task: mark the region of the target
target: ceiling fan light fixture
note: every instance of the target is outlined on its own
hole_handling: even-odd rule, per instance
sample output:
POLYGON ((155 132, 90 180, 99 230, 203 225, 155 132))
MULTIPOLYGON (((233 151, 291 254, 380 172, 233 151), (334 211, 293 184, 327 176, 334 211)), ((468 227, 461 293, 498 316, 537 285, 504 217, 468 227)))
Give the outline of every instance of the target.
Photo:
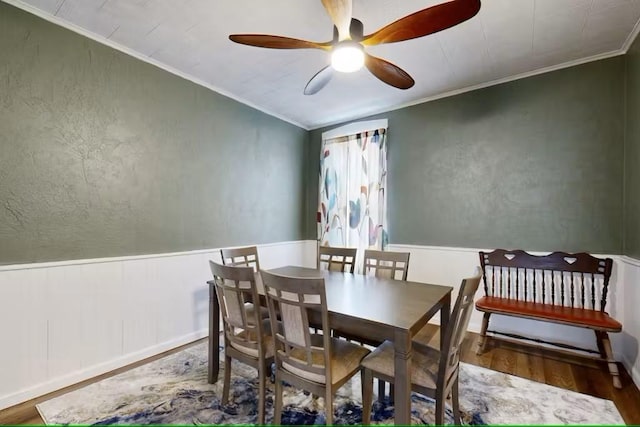
POLYGON ((390 62, 365 52, 365 46, 372 46, 400 42, 427 36, 447 29, 473 18, 480 10, 482 0, 432 0, 444 2, 423 9, 400 18, 372 33, 364 35, 362 22, 352 16, 353 0, 320 0, 333 24, 333 40, 321 43, 281 36, 260 34, 233 34, 229 36, 230 40, 236 43, 265 48, 278 49, 318 49, 331 53, 331 64, 326 66, 312 77, 304 88, 304 95, 313 95, 327 85, 334 72, 352 73, 366 66, 370 73, 381 81, 393 87, 404 90, 409 89, 416 83, 407 72, 390 62))
POLYGON ((364 50, 361 44, 353 41, 344 41, 336 45, 331 54, 331 64, 334 70, 339 72, 350 73, 360 70, 364 65, 365 59, 364 50))

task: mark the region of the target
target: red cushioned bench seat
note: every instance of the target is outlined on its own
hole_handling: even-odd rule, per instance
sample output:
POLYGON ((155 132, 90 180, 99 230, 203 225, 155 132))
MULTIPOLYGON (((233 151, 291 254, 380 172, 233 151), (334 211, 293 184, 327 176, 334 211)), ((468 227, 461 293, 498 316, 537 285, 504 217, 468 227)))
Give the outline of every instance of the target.
POLYGON ((476 307, 479 311, 510 315, 527 318, 531 318, 575 326, 582 326, 587 328, 613 332, 619 332, 623 329, 621 323, 611 317, 607 313, 597 310, 593 310, 581 308, 575 308, 542 303, 521 301, 505 298, 485 296, 476 302, 476 307))

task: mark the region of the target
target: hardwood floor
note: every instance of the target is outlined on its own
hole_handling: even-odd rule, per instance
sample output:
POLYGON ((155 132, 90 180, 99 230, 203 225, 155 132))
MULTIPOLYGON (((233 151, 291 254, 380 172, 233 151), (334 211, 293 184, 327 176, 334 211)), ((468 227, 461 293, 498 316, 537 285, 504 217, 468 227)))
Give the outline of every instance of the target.
MULTIPOLYGON (((479 335, 469 332, 463 344, 461 361, 562 388, 614 401, 626 424, 640 425, 640 392, 623 366, 619 364, 623 389, 618 390, 613 387, 611 376, 605 363, 593 359, 582 357, 568 351, 556 350, 500 339, 490 339, 485 353, 479 356, 475 354, 479 335)), ((428 336, 435 347, 439 339, 438 328, 430 325, 419 333, 428 336)))
MULTIPOLYGON (((475 352, 477 347, 478 334, 469 333, 463 345, 461 360, 465 362, 533 380, 555 386, 611 400, 615 403, 623 418, 627 424, 640 424, 640 392, 624 368, 620 364, 622 389, 618 390, 614 388, 606 365, 595 360, 579 357, 568 352, 553 350, 502 340, 491 339, 485 353, 479 356, 475 352)), ((35 407, 38 403, 117 374, 181 350, 192 344, 178 348, 69 387, 0 411, 0 424, 42 424, 43 422, 35 407)), ((423 339, 437 345, 439 338, 438 327, 430 325, 419 332, 423 339)))
POLYGON ((99 381, 153 361, 163 357, 180 351, 186 348, 194 345, 202 340, 185 345, 134 363, 73 385, 39 397, 0 411, 0 425, 44 424, 43 420, 38 413, 35 405, 50 399, 99 381))

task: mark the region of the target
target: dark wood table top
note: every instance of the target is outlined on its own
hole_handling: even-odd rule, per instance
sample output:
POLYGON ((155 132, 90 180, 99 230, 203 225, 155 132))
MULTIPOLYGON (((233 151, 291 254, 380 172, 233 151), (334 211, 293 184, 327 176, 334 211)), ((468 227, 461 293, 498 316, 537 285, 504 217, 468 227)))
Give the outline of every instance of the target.
MULTIPOLYGON (((416 333, 415 328, 419 328, 439 310, 440 304, 444 297, 451 293, 453 287, 414 282, 394 280, 365 275, 328 271, 292 266, 287 266, 269 270, 269 272, 288 276, 305 278, 314 277, 323 277, 325 282, 328 310, 333 313, 349 317, 357 318, 383 326, 416 333)), ((258 286, 260 293, 264 293, 259 279, 258 286)))

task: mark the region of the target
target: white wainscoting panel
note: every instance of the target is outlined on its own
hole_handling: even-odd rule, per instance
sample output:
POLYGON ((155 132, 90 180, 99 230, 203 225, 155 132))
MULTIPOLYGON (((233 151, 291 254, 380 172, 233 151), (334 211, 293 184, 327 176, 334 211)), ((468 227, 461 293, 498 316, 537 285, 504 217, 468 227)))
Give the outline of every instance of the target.
MULTIPOLYGON (((219 249, 210 249, 178 253, 18 265, 0 267, 0 409, 4 408, 78 382, 206 336, 208 329, 208 287, 205 282, 211 278, 208 259, 220 261, 219 249)), ((272 268, 287 265, 315 266, 316 241, 294 241, 258 246, 262 268, 272 268)))
POLYGON ((623 323, 624 329, 622 334, 623 346, 623 361, 627 369, 631 374, 636 385, 640 386, 640 260, 627 257, 622 257, 624 268, 623 282, 625 287, 625 291, 624 306, 625 306, 623 323))
MULTIPOLYGON (((100 374, 206 336, 208 329, 208 288, 205 282, 210 279, 208 260, 220 261, 219 250, 211 249, 179 253, 8 266, 0 267, 0 323, 2 342, 0 349, 0 409, 7 407, 100 374)), ((640 384, 640 262, 627 257, 610 256, 615 260, 608 311, 625 325, 623 334, 611 334, 615 355, 632 374, 636 384, 640 384)), ((411 251, 409 280, 454 286, 454 299, 461 279, 472 274, 478 263, 478 249, 417 246, 394 244, 388 250, 411 251)), ((595 342, 592 332, 584 329, 492 315, 491 328, 594 348, 595 342)), ((292 264, 315 268, 317 250, 316 241, 295 241, 258 246, 263 269, 292 264)), ((478 332, 481 324, 481 313, 474 312, 469 329, 478 332)))
POLYGON ((6 395, 19 388, 36 383, 47 377, 48 372, 47 359, 47 339, 48 322, 45 315, 39 315, 34 313, 36 307, 43 311, 46 307, 46 301, 44 287, 46 280, 46 272, 42 270, 28 270, 24 272, 8 271, 0 274, 0 326, 1 330, 0 353, 0 396, 6 395))
MULTIPOLYGON (((455 299, 462 279, 473 274, 475 267, 479 265, 479 259, 478 252, 483 249, 437 247, 393 244, 387 250, 411 252, 408 280, 453 286, 455 291, 451 298, 455 299)), ((596 349, 596 344, 594 332, 587 329, 492 314, 489 329, 532 337, 550 341, 562 342, 582 347, 596 349)), ((608 310, 611 315, 627 326, 624 320, 624 288, 619 282, 618 278, 625 265, 619 256, 603 255, 597 255, 611 257, 614 261, 614 267, 610 283, 608 310)), ((610 334, 614 352, 618 360, 622 360, 622 334, 610 334)), ((482 312, 474 311, 471 318, 469 330, 479 333, 481 326, 482 312)), ((481 288, 476 295, 476 300, 483 296, 484 292, 481 288)), ((432 320, 434 324, 439 322, 437 317, 432 320)), ((530 252, 536 254, 543 254, 539 252, 530 252)), ((640 304, 640 299, 635 302, 640 304)))

